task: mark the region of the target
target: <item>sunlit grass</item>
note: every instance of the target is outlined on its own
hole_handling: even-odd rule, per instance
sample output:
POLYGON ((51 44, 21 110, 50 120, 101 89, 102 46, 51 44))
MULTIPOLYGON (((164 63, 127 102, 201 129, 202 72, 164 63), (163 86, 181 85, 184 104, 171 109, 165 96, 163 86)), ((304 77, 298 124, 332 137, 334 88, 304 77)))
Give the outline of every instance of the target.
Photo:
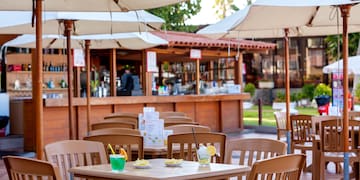
MULTIPOLYGON (((244 121, 245 125, 251 125, 255 126, 259 125, 259 117, 258 106, 254 105, 251 109, 248 109, 244 110, 244 121)), ((262 107, 262 125, 265 126, 276 126, 276 124, 273 112, 276 111, 272 109, 272 106, 268 105, 262 107)), ((307 107, 296 107, 296 108, 299 112, 299 114, 305 114, 314 115, 318 115, 317 108, 307 107)))

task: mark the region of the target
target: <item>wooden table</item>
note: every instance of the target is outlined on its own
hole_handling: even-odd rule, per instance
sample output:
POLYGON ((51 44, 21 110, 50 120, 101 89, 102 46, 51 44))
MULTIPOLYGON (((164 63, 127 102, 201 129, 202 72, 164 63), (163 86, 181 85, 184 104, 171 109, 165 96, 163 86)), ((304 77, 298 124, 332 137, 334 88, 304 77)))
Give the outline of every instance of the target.
POLYGON ((153 180, 172 179, 180 180, 191 179, 222 179, 226 178, 245 174, 251 171, 250 167, 246 166, 238 165, 222 164, 212 163, 207 167, 199 167, 198 162, 190 161, 183 161, 182 167, 166 167, 164 163, 165 159, 152 159, 148 161, 151 163, 151 168, 147 169, 137 169, 133 167, 133 162, 127 162, 124 172, 112 172, 111 169, 110 164, 97 165, 91 166, 83 166, 71 168, 69 171, 76 177, 79 177, 95 179, 129 179, 140 180, 149 179, 153 180))

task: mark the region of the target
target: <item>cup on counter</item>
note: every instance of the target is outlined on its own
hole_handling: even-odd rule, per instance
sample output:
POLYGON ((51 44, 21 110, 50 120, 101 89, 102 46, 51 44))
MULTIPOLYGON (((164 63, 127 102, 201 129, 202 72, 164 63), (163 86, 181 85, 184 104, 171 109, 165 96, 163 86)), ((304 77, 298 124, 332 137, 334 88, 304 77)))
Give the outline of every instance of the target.
POLYGON ((123 171, 124 170, 126 161, 124 156, 119 154, 110 154, 110 162, 112 170, 112 171, 119 172, 123 171))

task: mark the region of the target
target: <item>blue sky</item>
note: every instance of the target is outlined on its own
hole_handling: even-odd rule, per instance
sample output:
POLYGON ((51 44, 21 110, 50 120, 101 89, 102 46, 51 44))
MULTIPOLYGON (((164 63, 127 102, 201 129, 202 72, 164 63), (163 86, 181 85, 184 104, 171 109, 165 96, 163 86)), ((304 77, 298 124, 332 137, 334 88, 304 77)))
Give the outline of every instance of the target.
MULTIPOLYGON (((216 17, 215 13, 215 9, 211 8, 214 4, 215 0, 202 0, 201 3, 202 10, 195 16, 194 16, 189 20, 185 22, 188 24, 200 25, 203 24, 211 24, 215 23, 220 20, 216 17)), ((243 8, 246 4, 246 0, 234 0, 235 5, 239 7, 239 8, 243 8)))

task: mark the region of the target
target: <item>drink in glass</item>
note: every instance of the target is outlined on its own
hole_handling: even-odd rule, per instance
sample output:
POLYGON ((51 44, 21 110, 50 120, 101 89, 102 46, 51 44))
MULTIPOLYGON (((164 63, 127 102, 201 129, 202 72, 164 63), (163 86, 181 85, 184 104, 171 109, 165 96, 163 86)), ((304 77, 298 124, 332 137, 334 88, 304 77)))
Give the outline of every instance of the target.
POLYGON ((119 172, 124 170, 125 164, 126 160, 125 162, 125 157, 123 155, 117 154, 111 154, 110 157, 110 162, 112 170, 112 171, 119 172))

